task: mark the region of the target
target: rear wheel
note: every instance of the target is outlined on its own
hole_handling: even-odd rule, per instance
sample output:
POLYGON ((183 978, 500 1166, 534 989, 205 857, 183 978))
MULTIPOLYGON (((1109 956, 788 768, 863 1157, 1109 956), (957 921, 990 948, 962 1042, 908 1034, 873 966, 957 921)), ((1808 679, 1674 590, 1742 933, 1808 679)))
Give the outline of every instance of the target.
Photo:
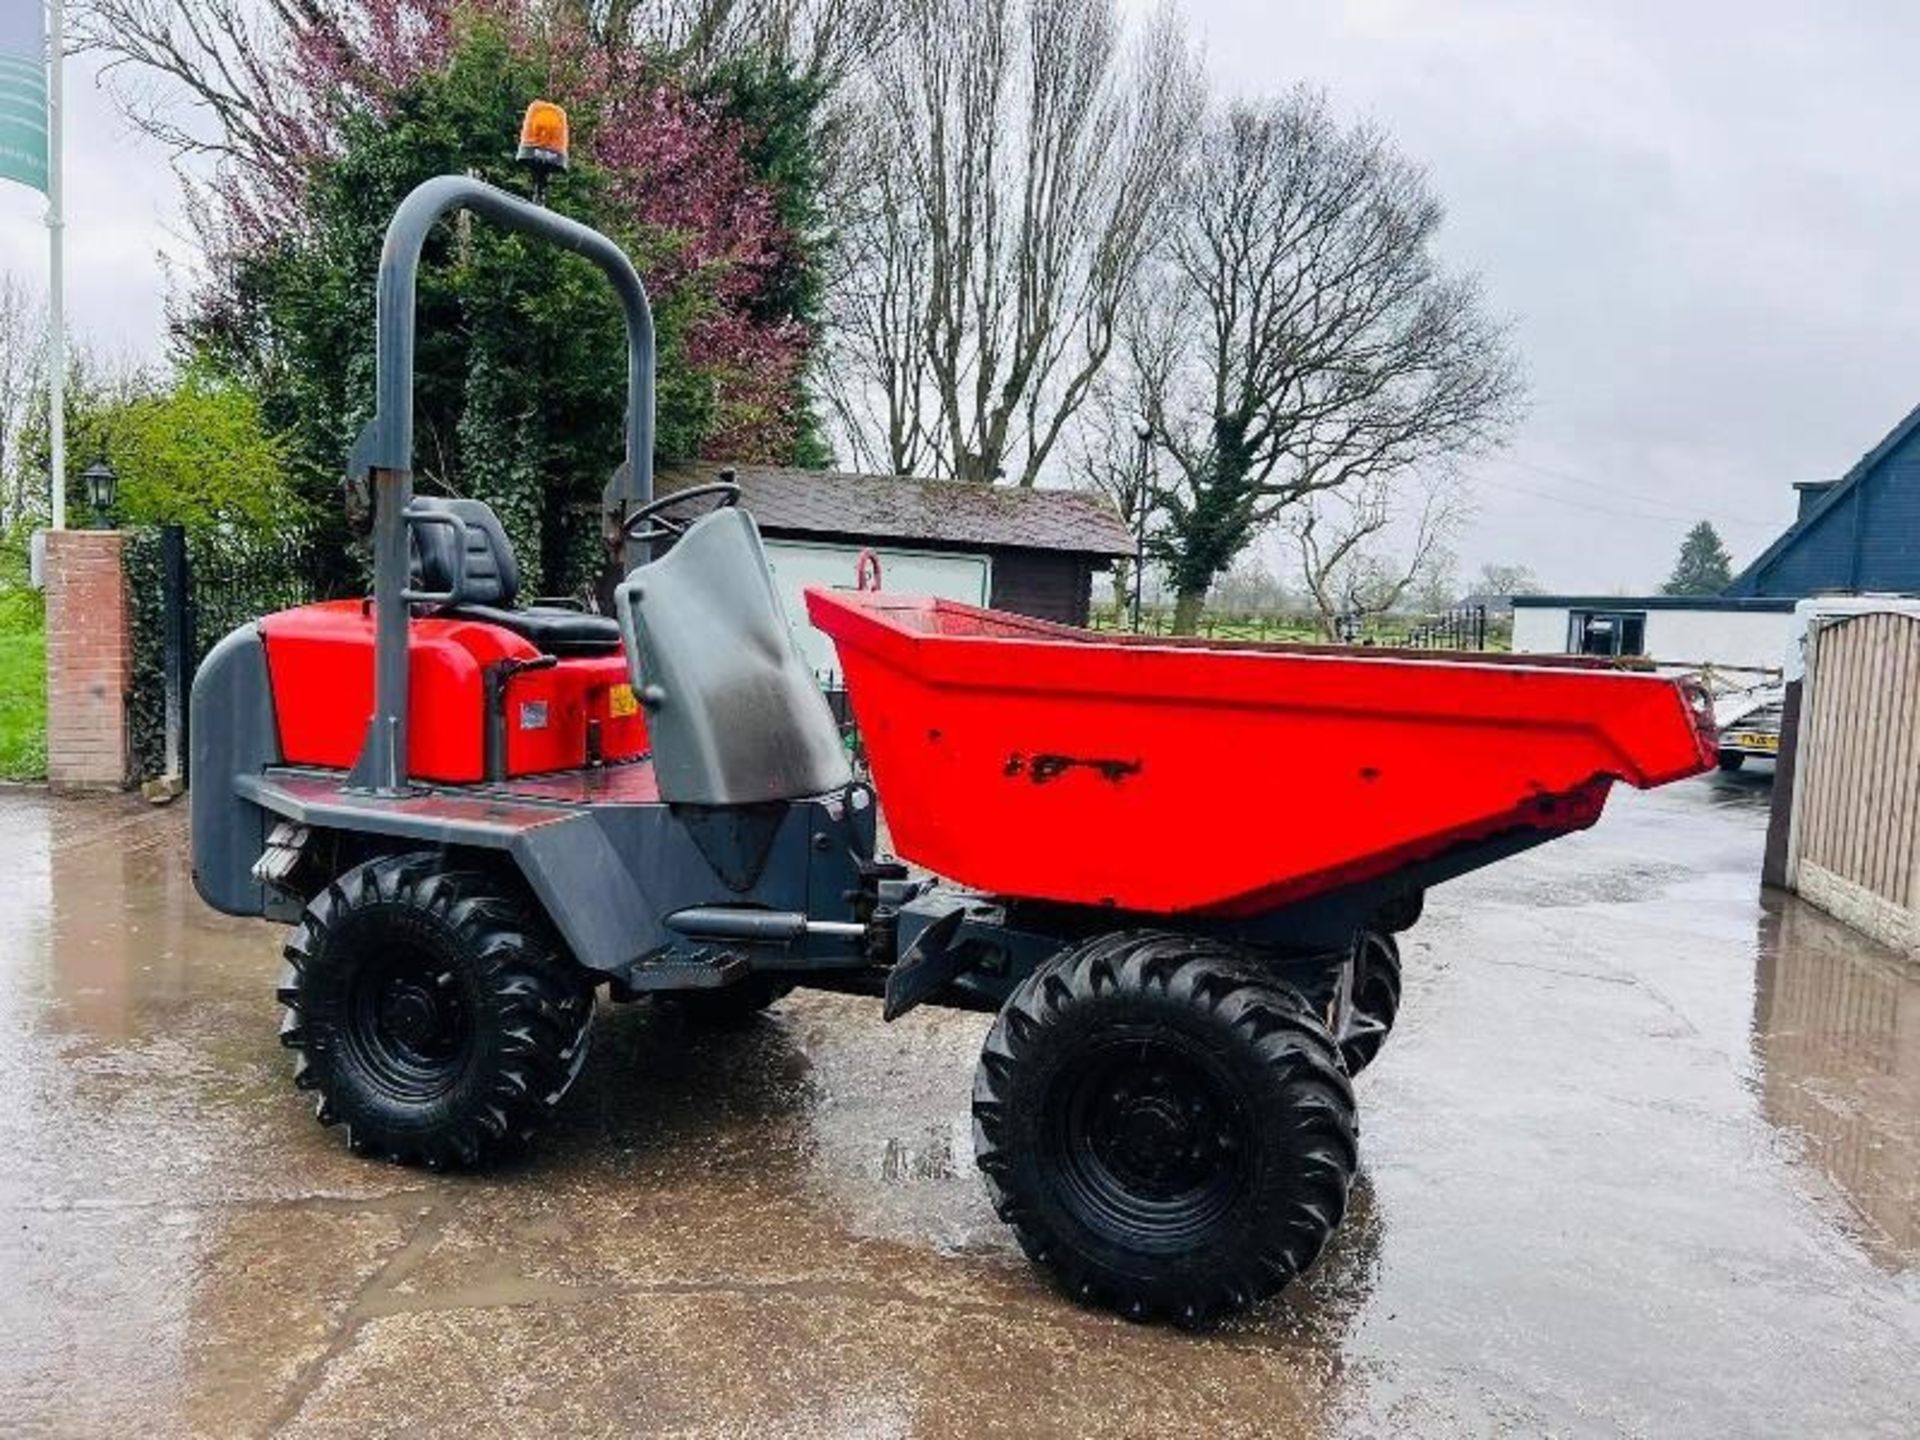
POLYGON ((1747 758, 1743 753, 1730 751, 1721 751, 1717 757, 1717 766, 1720 771, 1726 773, 1738 772, 1743 768, 1747 758))
POLYGON ((1283 1286, 1313 1262, 1343 1217, 1357 1154, 1353 1098, 1333 1041, 1300 994, 1267 976, 1229 945, 1174 935, 1132 933, 1107 937, 1068 953, 1028 978, 1009 998, 987 1039, 976 1075, 973 1104, 977 1158, 995 1206, 1029 1256, 1076 1298, 1140 1319, 1163 1317, 1192 1326, 1245 1306, 1283 1286))
POLYGON ((279 997, 285 1009, 281 1040, 296 1052, 295 1083, 318 1092, 315 1116, 324 1124, 344 1126, 350 1147, 407 1163, 476 1165, 527 1139, 556 1108, 585 1061, 593 989, 529 905, 486 874, 445 869, 445 857, 421 853, 377 859, 348 871, 314 899, 287 944, 279 997))
POLYGON ((1391 935, 1365 930, 1355 940, 1353 1004, 1353 1022, 1339 1045, 1349 1075, 1357 1075, 1375 1059, 1395 1023, 1402 995, 1402 972, 1398 944, 1391 935))

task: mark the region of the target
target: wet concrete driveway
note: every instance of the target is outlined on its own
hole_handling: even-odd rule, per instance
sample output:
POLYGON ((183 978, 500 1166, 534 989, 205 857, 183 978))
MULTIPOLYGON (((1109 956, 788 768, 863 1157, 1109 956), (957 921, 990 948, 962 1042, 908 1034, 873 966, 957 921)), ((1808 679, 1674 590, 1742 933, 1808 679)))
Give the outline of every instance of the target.
POLYGON ((514 1169, 480 1178, 439 1178, 356 1160, 311 1121, 275 1039, 276 931, 209 915, 185 878, 184 813, 0 791, 0 1431, 33 1434, 526 1434, 901 1435, 1560 1434, 1914 1436, 1920 1418, 1920 974, 1808 910, 1757 895, 1765 788, 1738 776, 1618 798, 1602 827, 1438 892, 1410 943, 1404 1025, 1361 1085, 1364 1172, 1348 1225, 1306 1284, 1221 1333, 1190 1337, 1081 1312, 1041 1286, 992 1217, 971 1167, 966 1098, 985 1019, 925 1012, 885 1028, 865 1003, 800 996, 745 1033, 704 1035, 644 1008, 601 1011, 592 1060, 548 1143, 514 1169))

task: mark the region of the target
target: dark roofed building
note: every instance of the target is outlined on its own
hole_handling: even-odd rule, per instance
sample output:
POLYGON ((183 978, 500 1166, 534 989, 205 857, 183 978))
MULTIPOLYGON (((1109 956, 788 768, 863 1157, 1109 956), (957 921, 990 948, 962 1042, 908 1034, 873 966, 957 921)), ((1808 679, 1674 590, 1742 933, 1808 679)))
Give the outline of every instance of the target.
POLYGON ((1805 597, 1828 592, 1920 592, 1920 408, 1916 408, 1839 480, 1797 483, 1799 506, 1796 522, 1729 584, 1727 597, 1805 597))
MULTIPOLYGON (((744 506, 752 513, 767 540, 775 571, 801 572, 806 583, 824 583, 813 575, 828 570, 852 580, 852 556, 865 547, 881 555, 884 580, 948 595, 1035 617, 1082 626, 1088 621, 1093 575, 1134 554, 1134 539, 1114 508, 1101 497, 1083 492, 774 467, 734 466, 744 506)), ((659 495, 717 479, 720 464, 664 466, 655 479, 659 495)))
POLYGON ((1920 408, 1913 410, 1839 480, 1797 482, 1796 521, 1715 597, 1516 596, 1514 649, 1648 655, 1661 660, 1769 667, 1781 665, 1797 601, 1827 593, 1920 593, 1920 408))
POLYGON ((1795 521, 1804 520, 1838 482, 1833 480, 1794 482, 1793 487, 1796 493, 1797 504, 1795 521))

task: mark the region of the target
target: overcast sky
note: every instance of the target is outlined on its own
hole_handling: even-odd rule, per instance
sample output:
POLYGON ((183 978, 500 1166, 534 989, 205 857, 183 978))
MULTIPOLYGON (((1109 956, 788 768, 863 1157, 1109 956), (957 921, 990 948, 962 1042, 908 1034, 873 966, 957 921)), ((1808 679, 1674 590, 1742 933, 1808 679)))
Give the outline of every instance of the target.
POLYGON ((1457 548, 1471 568, 1491 559, 1528 563, 1556 589, 1641 588, 1664 579, 1681 535, 1694 518, 1712 518, 1740 564, 1758 552, 1792 513, 1792 481, 1840 475, 1920 400, 1920 100, 1912 81, 1920 7, 1902 0, 1788 3, 1782 0, 1359 0, 1187 0, 1220 84, 1251 96, 1303 79, 1326 88, 1342 111, 1380 120, 1429 171, 1451 214, 1443 246, 1453 263, 1479 271, 1494 305, 1512 317, 1535 397, 1532 415, 1505 456, 1474 471, 1479 518, 1457 548))
MULTIPOLYGON (((1424 164, 1451 211, 1443 245, 1451 263, 1480 272, 1493 304, 1512 317, 1535 397, 1532 414, 1506 455, 1475 470, 1478 517, 1456 547, 1469 571, 1487 560, 1527 563, 1555 589, 1639 589, 1659 582, 1690 522, 1710 517, 1743 563, 1791 516, 1791 481, 1839 475, 1920 399, 1920 174, 1913 161, 1920 113, 1910 74, 1920 43, 1920 6, 1898 0, 1790 3, 1778 0, 1185 0, 1221 88, 1252 96, 1303 80, 1326 87, 1340 111, 1381 121, 1424 164)), ((178 252, 175 181, 162 156, 131 138, 81 58, 69 68, 69 306, 74 328, 95 344, 139 357, 160 352, 165 284, 162 252, 178 252)), ((38 285, 46 263, 41 201, 17 186, 0 184, 0 266, 38 285)))
MULTIPOLYGON (((165 284, 161 251, 184 252, 176 237, 179 188, 162 152, 135 138, 98 85, 89 56, 70 59, 67 70, 66 181, 66 253, 69 330, 100 349, 146 359, 161 354, 165 284)), ((47 260, 44 198, 14 183, 0 183, 0 269, 41 293, 45 290, 47 260)))

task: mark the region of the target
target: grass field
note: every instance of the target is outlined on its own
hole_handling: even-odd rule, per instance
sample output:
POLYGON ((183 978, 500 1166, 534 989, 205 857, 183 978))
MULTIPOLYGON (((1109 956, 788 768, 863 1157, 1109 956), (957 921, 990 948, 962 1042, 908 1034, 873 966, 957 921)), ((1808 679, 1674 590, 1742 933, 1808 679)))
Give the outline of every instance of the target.
POLYGON ((0 604, 0 780, 41 780, 46 776, 44 634, 35 606, 0 604))

